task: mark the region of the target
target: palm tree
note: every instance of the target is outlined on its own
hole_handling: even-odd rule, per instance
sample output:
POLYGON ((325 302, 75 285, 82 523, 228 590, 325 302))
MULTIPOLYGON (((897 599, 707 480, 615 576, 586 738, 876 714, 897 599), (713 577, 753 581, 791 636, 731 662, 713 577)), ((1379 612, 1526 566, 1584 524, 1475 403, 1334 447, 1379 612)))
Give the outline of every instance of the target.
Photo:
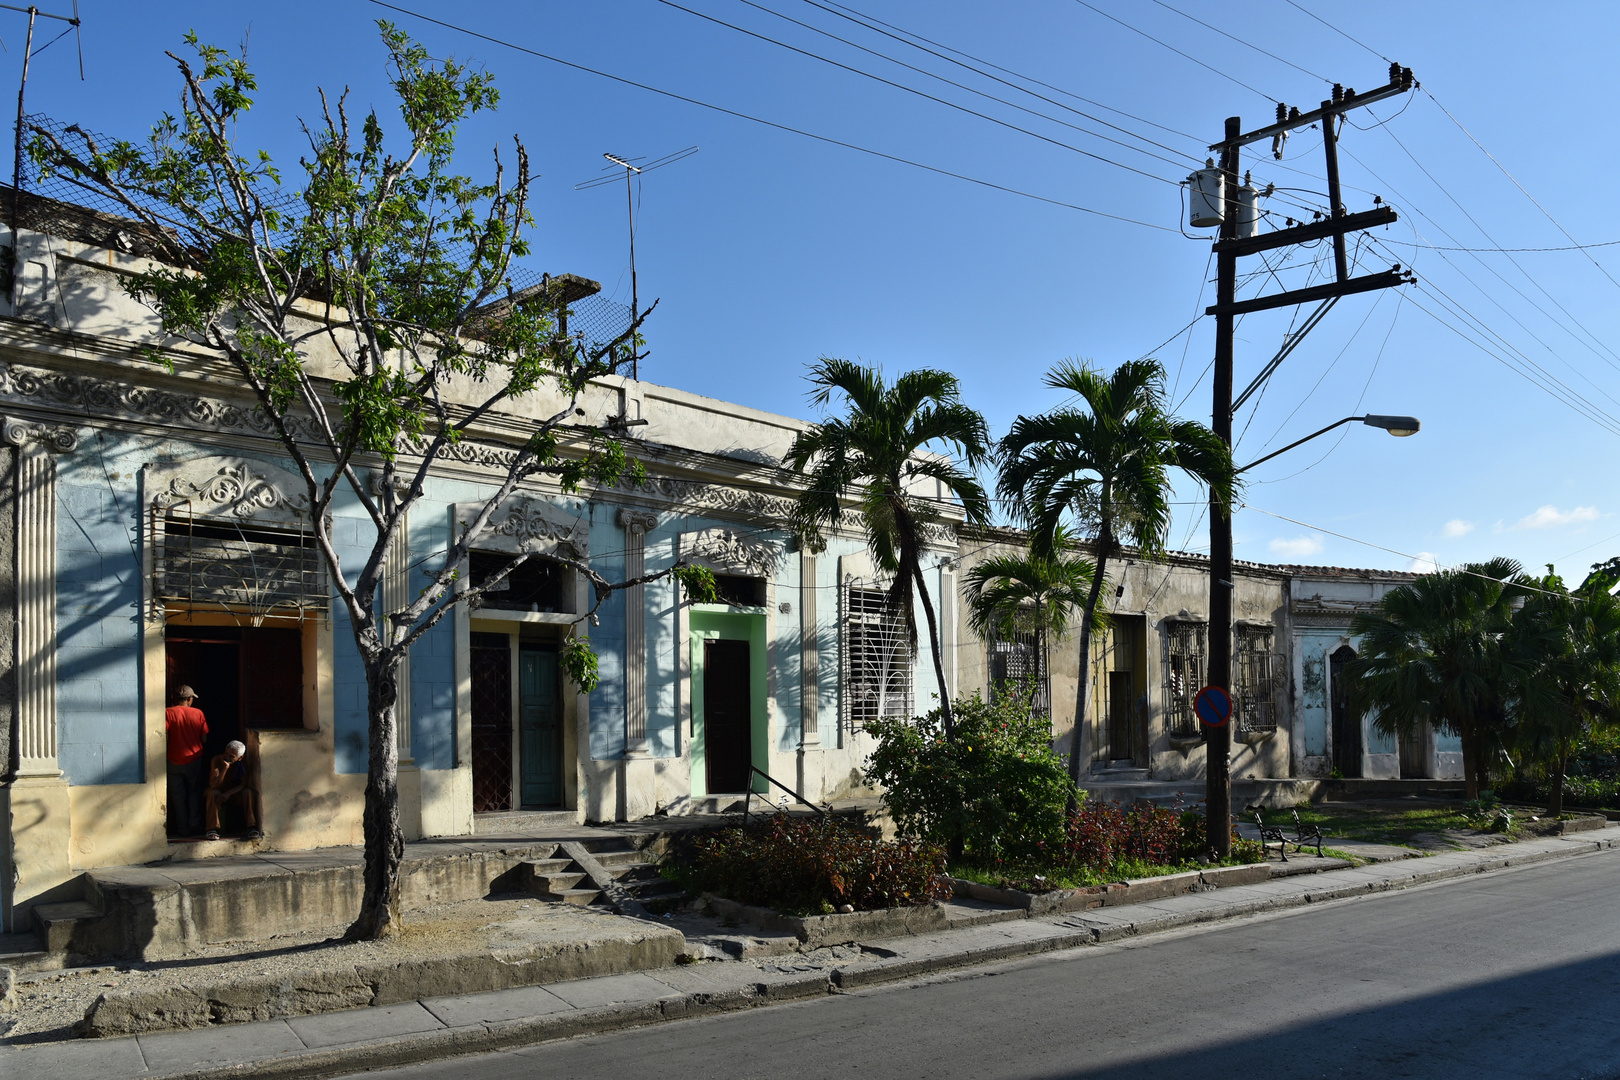
POLYGON ((1554 818, 1563 812, 1563 789, 1571 748, 1596 727, 1614 725, 1620 718, 1620 602, 1608 593, 1604 580, 1569 593, 1549 565, 1549 571, 1513 618, 1507 646, 1514 658, 1517 677, 1511 703, 1514 741, 1528 756, 1550 765, 1552 772, 1548 812, 1554 818))
POLYGON ((1074 545, 1066 529, 1060 529, 1052 555, 1039 556, 1029 552, 996 556, 979 563, 963 577, 971 628, 983 639, 1011 639, 1020 634, 1031 634, 1040 663, 1039 678, 1029 687, 1031 708, 1038 694, 1049 685, 1048 645, 1051 639, 1065 634, 1073 611, 1083 605, 1092 585, 1094 566, 1090 560, 1063 554, 1074 545))
POLYGON ((1515 601, 1525 593, 1518 580, 1523 567, 1512 559, 1500 558, 1422 576, 1385 594, 1376 610, 1354 615, 1350 633, 1358 639, 1359 656, 1346 667, 1350 713, 1355 719, 1374 711, 1376 728, 1387 735, 1410 735, 1425 723, 1461 738, 1467 795, 1474 800, 1487 785, 1494 743, 1503 730, 1511 686, 1520 684, 1520 671, 1512 655, 1503 646, 1515 601))
POLYGON ((798 434, 784 461, 797 472, 809 470, 808 485, 797 500, 792 523, 801 538, 814 547, 824 546, 823 532, 843 522, 846 498, 853 501, 877 568, 892 576, 886 610, 903 618, 911 658, 915 656, 917 635, 911 600, 914 585, 926 617, 946 737, 954 738, 954 725, 944 673, 937 619, 920 563, 924 528, 941 519, 939 498, 918 493, 919 482, 932 480, 955 497, 968 522, 982 524, 989 520, 989 500, 979 481, 950 457, 927 451, 928 446, 949 446, 969 469, 977 468, 989 454, 989 435, 982 416, 961 402, 958 380, 948 372, 924 369, 904 373, 890 387, 879 370, 840 359, 824 357, 811 367, 812 404, 826 409, 836 391, 846 400, 847 412, 798 434))
POLYGON ((1085 365, 1063 362, 1046 375, 1045 385, 1077 395, 1082 403, 1032 417, 1019 416, 999 447, 1003 462, 999 491, 1032 527, 1031 552, 1047 558, 1054 553, 1066 518, 1088 533, 1096 565, 1082 609, 1079 638, 1080 670, 1069 771, 1077 785, 1080 778, 1081 733, 1087 709, 1090 644, 1109 558, 1127 541, 1148 558, 1162 551, 1170 522, 1171 469, 1178 469, 1210 488, 1217 500, 1229 504, 1237 481, 1228 446, 1206 426, 1172 416, 1163 405, 1164 370, 1156 360, 1146 359, 1122 363, 1110 376, 1085 365))

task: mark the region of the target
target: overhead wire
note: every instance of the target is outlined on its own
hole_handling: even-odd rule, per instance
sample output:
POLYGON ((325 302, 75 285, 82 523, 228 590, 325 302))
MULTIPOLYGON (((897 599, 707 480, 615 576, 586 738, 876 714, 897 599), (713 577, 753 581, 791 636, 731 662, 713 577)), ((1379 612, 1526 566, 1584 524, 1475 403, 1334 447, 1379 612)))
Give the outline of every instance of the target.
MULTIPOLYGON (((1189 153, 1176 149, 1165 144, 1148 138, 1123 126, 1108 121, 1072 107, 1047 96, 1030 90, 1026 87, 1020 86, 1016 83, 999 77, 972 65, 956 59, 943 53, 916 43, 900 35, 910 33, 901 30, 898 34, 884 28, 889 24, 871 25, 878 22, 869 16, 862 15, 852 9, 837 10, 844 5, 830 5, 822 3, 818 0, 803 0, 804 3, 842 19, 889 38, 895 41, 928 54, 981 76, 1038 99, 1102 125, 1164 150, 1195 162, 1200 161, 1200 155, 1189 153)), ((862 49, 904 66, 911 67, 886 54, 876 52, 837 36, 815 27, 789 19, 799 25, 805 26, 817 32, 862 49)), ((756 3, 752 0, 738 0, 741 2, 775 14, 782 18, 788 18, 787 16, 756 3)), ((1106 106, 1093 102, 1089 99, 1081 98, 1076 95, 1067 95, 1094 105, 1112 112, 1120 112, 1106 106)), ((1026 76, 1018 75, 1016 73, 1008 72, 1018 78, 1041 85, 1045 86, 1037 80, 1030 79, 1026 76)), ((1195 138, 1189 135, 1183 135, 1197 148, 1202 147, 1195 138)), ((942 78, 921 68, 913 68, 911 70, 917 70, 936 78, 942 78)), ((971 91, 1001 102, 1003 99, 995 98, 990 95, 985 95, 982 91, 973 90, 971 91)), ((980 63, 995 69, 995 65, 991 65, 984 61, 969 57, 980 63)), ((910 35, 923 42, 928 40, 916 35, 910 35)), ((1139 118, 1131 117, 1143 123, 1153 123, 1139 118)), ((958 53, 958 55, 968 56, 970 54, 958 53)), ((963 85, 952 82, 951 85, 963 85)), ((1130 114, 1120 113, 1122 115, 1130 116, 1130 114)), ((1046 115, 1039 113, 1035 113, 1034 115, 1046 115)), ((1086 130, 1081 127, 1076 130, 1086 130)), ((1021 105, 1013 107, 1023 108, 1021 105)), ((1007 70, 997 68, 995 70, 1007 70)), ((949 50, 956 53, 956 50, 949 50)), ((949 82, 951 80, 942 80, 949 82)), ((1061 93, 1064 91, 1056 91, 1061 93)))
POLYGON ((1243 46, 1307 75, 1332 85, 1335 81, 1264 49, 1243 38, 1234 35, 1183 11, 1162 0, 1152 0, 1153 3, 1243 46))
POLYGON ((715 104, 565 59, 383 0, 366 0, 373 4, 459 33, 563 66, 661 96, 760 125, 990 189, 1100 217, 1171 233, 1178 230, 1019 189, 833 137, 813 132, 715 104))
MULTIPOLYGON (((655 0, 660 4, 804 56, 950 108, 1115 167, 1166 184, 1176 186, 1178 182, 1083 149, 1074 145, 927 92, 771 37, 683 5, 674 0, 655 0)), ((1138 152, 1163 160, 1167 159, 1133 147, 1138 152)))
POLYGON ((1099 8, 1085 0, 1074 0, 1080 5, 1098 14, 1227 80, 1275 104, 1281 103, 1277 99, 1265 93, 1227 73, 1181 50, 1135 26, 1099 8))

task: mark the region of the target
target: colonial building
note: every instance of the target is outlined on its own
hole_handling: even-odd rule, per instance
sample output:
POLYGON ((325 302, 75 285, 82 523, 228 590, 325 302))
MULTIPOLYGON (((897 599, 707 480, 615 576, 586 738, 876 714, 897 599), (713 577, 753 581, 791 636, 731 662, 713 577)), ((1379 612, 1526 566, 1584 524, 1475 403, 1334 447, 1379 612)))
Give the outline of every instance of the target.
MULTIPOLYGON (((76 897, 74 878, 87 868, 253 851, 359 844, 368 732, 363 670, 312 539, 306 494, 252 398, 222 363, 161 339, 152 313, 126 297, 119 278, 147 264, 126 222, 40 199, 25 203, 15 304, 0 304, 0 482, 6 489, 0 633, 6 637, 0 784, 0 907, 7 929, 24 927, 33 902, 76 897), (209 722, 208 754, 240 738, 262 803, 263 840, 173 838, 166 827, 165 711, 178 684, 192 685, 209 722)), ((824 552, 798 550, 785 528, 796 481, 777 464, 805 422, 615 376, 592 384, 582 404, 588 421, 624 431, 650 474, 648 483, 566 496, 544 482, 524 483, 474 545, 473 581, 516 552, 576 557, 616 582, 687 559, 716 571, 721 601, 692 604, 669 579, 615 593, 590 623, 586 582, 554 561, 532 559, 481 607, 461 607, 413 647, 403 688, 399 742, 404 829, 409 837, 470 835, 478 813, 550 808, 588 822, 728 806, 768 775, 818 802, 860 790, 867 718, 910 712, 936 694, 931 664, 913 669, 880 602, 883 585, 857 533, 831 536, 824 552), (558 647, 571 634, 587 635, 600 658, 600 687, 584 695, 560 673, 558 647)), ((470 512, 495 491, 513 446, 556 405, 539 390, 475 430, 437 469, 389 560, 385 597, 399 603, 421 588, 470 512)), ((374 527, 353 498, 332 509, 337 550, 352 573, 373 546, 374 527)), ((932 532, 925 571, 936 596, 954 597, 954 530, 932 532)))

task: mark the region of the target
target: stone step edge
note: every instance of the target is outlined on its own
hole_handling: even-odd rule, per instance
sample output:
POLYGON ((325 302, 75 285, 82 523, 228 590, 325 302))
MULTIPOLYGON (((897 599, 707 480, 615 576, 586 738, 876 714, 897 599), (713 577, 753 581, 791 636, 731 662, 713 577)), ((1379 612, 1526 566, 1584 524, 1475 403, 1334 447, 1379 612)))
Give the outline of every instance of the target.
MULTIPOLYGON (((726 991, 679 994, 653 1002, 627 1004, 421 1033, 308 1052, 291 1057, 236 1064, 231 1076, 248 1080, 322 1080, 359 1071, 395 1068, 453 1057, 492 1052, 798 1000, 916 978, 960 968, 1017 959, 1210 922, 1233 920, 1264 912, 1402 889, 1535 863, 1590 854, 1618 846, 1615 837, 1598 840, 1566 841, 1569 849, 1526 852, 1514 858, 1492 857, 1472 866, 1446 867, 1387 881, 1312 890, 1294 897, 1262 899, 1251 903, 1223 903, 1219 909, 1163 917, 1122 926, 1077 928, 1071 933, 860 968, 840 968, 795 979, 746 985, 726 991)), ((220 1074, 217 1068, 162 1074, 161 1080, 212 1080, 220 1074)), ((1085 919, 1071 914, 1061 922, 1085 919)), ((23 1053, 49 1052, 42 1048, 23 1053)))

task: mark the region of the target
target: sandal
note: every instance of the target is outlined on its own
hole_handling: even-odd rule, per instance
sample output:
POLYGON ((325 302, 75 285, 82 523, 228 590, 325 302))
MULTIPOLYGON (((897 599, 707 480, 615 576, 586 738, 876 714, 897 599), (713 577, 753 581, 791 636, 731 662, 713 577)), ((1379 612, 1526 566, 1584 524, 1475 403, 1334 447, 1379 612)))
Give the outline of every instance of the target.
POLYGON ((221 839, 220 833, 214 830, 210 830, 205 833, 203 839, 206 841, 217 841, 221 839))

